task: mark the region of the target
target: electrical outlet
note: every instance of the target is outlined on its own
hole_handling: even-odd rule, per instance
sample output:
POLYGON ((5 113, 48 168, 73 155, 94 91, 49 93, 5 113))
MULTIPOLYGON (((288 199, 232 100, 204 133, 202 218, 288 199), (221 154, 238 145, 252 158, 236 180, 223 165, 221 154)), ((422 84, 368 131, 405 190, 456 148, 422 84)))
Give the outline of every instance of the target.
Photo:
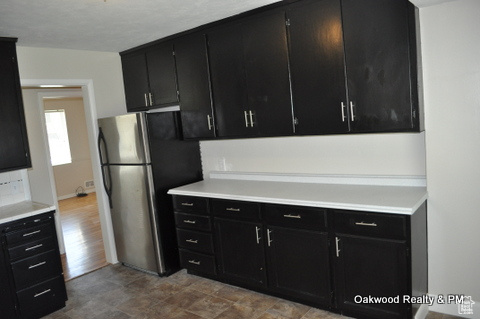
POLYGON ((85 181, 85 188, 90 188, 94 187, 94 181, 92 180, 88 181, 85 181))

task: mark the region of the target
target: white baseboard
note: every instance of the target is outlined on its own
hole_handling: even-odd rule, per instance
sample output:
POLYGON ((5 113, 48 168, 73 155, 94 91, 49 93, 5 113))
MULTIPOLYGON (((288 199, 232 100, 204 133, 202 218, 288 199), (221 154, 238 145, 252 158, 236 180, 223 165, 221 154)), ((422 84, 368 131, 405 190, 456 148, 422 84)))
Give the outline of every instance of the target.
POLYGON ((414 319, 425 319, 429 311, 429 306, 426 304, 422 304, 415 314, 414 319))
MULTIPOLYGON (((71 193, 73 194, 69 194, 60 196, 57 197, 57 200, 62 200, 70 198, 76 197, 76 193, 71 193)), ((90 188, 92 189, 87 189, 83 191, 88 194, 88 193, 92 193, 96 191, 96 189, 94 188, 90 188)))

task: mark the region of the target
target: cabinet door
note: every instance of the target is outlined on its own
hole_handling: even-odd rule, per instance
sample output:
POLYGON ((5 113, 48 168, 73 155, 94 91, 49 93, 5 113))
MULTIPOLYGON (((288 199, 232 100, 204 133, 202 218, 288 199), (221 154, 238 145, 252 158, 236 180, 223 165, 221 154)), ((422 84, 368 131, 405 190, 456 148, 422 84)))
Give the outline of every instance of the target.
POLYGON ((149 95, 150 91, 148 81, 148 75, 145 52, 144 51, 133 54, 122 56, 122 66, 124 83, 127 109, 128 112, 142 110, 146 109, 149 105, 149 95))
POLYGON ((347 314, 363 314, 372 318, 408 318, 408 306, 401 303, 386 303, 372 304, 355 302, 355 296, 394 297, 408 294, 407 255, 406 241, 400 241, 343 235, 336 236, 337 244, 337 257, 335 257, 335 277, 337 296, 337 307, 347 314))
POLYGON ((342 0, 342 6, 347 74, 348 82, 349 108, 354 110, 350 116, 352 132, 374 132, 411 130, 414 126, 412 119, 413 113, 409 49, 408 1, 390 0, 381 1, 371 0, 342 0))
POLYGON ((204 34, 197 33, 197 34, 179 39, 175 43, 175 54, 177 70, 178 84, 180 95, 180 102, 183 133, 184 138, 206 138, 215 137, 215 132, 208 65, 206 46, 206 39, 204 34))
POLYGON ((175 60, 173 48, 173 43, 168 42, 156 45, 146 51, 148 75, 152 103, 152 106, 164 106, 178 104, 178 99, 176 77, 175 60))
POLYGON ((271 288, 279 292, 316 303, 320 303, 329 306, 331 303, 331 293, 329 263, 328 237, 326 233, 272 226, 267 226, 267 238, 268 273, 269 283, 271 288))
POLYGON ((291 6, 287 12, 287 16, 289 23, 290 61, 292 80, 292 94, 294 114, 296 121, 295 134, 320 134, 348 132, 348 111, 346 103, 346 85, 344 60, 342 26, 340 0, 315 1, 301 2, 291 6))
POLYGON ((264 247, 264 241, 262 237, 262 225, 258 223, 240 221, 215 218, 216 238, 218 251, 217 260, 219 264, 219 273, 225 278, 240 283, 257 286, 266 286, 266 277, 264 247))
POLYGON ((0 136, 3 136, 0 140, 0 172, 26 168, 31 166, 24 113, 16 56, 15 41, 0 41, 0 106, 0 136))
MULTIPOLYGON (((15 318, 15 313, 14 294, 11 289, 9 282, 9 272, 6 266, 6 262, 4 252, 2 245, 0 248, 0 308, 2 312, 2 318, 15 318)), ((4 241, 2 237, 2 244, 4 241)))
POLYGON ((240 23, 220 27, 208 34, 208 42, 211 73, 211 77, 216 124, 218 131, 218 136, 223 137, 243 137, 256 135, 256 127, 250 127, 248 123, 248 114, 249 108, 247 99, 247 95, 244 65, 244 61, 241 26, 240 23))
POLYGON ((288 54, 285 17, 285 11, 277 11, 273 13, 262 14, 243 22, 243 43, 245 58, 245 70, 247 82, 248 98, 248 109, 254 112, 252 118, 254 127, 258 125, 259 136, 276 136, 293 134, 293 124, 288 65, 288 54))

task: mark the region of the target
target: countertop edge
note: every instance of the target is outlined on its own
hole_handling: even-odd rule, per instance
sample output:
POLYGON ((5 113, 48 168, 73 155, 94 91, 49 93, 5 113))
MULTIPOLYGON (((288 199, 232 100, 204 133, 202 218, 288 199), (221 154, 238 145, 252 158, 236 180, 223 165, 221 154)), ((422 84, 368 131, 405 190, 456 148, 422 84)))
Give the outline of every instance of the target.
POLYGON ((8 216, 4 217, 0 214, 0 224, 2 224, 26 218, 56 210, 56 207, 53 205, 49 205, 36 202, 24 201, 26 202, 21 202, 16 204, 0 207, 0 213, 4 213, 5 210, 9 210, 7 212, 8 216), (17 212, 14 211, 17 209, 17 212))

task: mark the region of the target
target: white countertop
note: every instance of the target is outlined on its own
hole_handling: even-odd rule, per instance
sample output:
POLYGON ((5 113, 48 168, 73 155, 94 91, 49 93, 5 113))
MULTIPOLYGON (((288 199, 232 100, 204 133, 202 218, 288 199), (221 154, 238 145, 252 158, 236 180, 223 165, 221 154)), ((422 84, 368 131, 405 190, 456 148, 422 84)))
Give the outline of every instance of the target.
POLYGON ((331 183, 312 183, 227 179, 218 179, 214 178, 172 189, 168 193, 172 195, 182 195, 234 200, 303 206, 376 212, 412 215, 418 209, 427 198, 426 186, 400 186, 366 185, 331 183))
POLYGON ((0 224, 20 219, 55 210, 55 206, 43 204, 41 203, 29 201, 24 201, 14 204, 0 207, 0 224))

